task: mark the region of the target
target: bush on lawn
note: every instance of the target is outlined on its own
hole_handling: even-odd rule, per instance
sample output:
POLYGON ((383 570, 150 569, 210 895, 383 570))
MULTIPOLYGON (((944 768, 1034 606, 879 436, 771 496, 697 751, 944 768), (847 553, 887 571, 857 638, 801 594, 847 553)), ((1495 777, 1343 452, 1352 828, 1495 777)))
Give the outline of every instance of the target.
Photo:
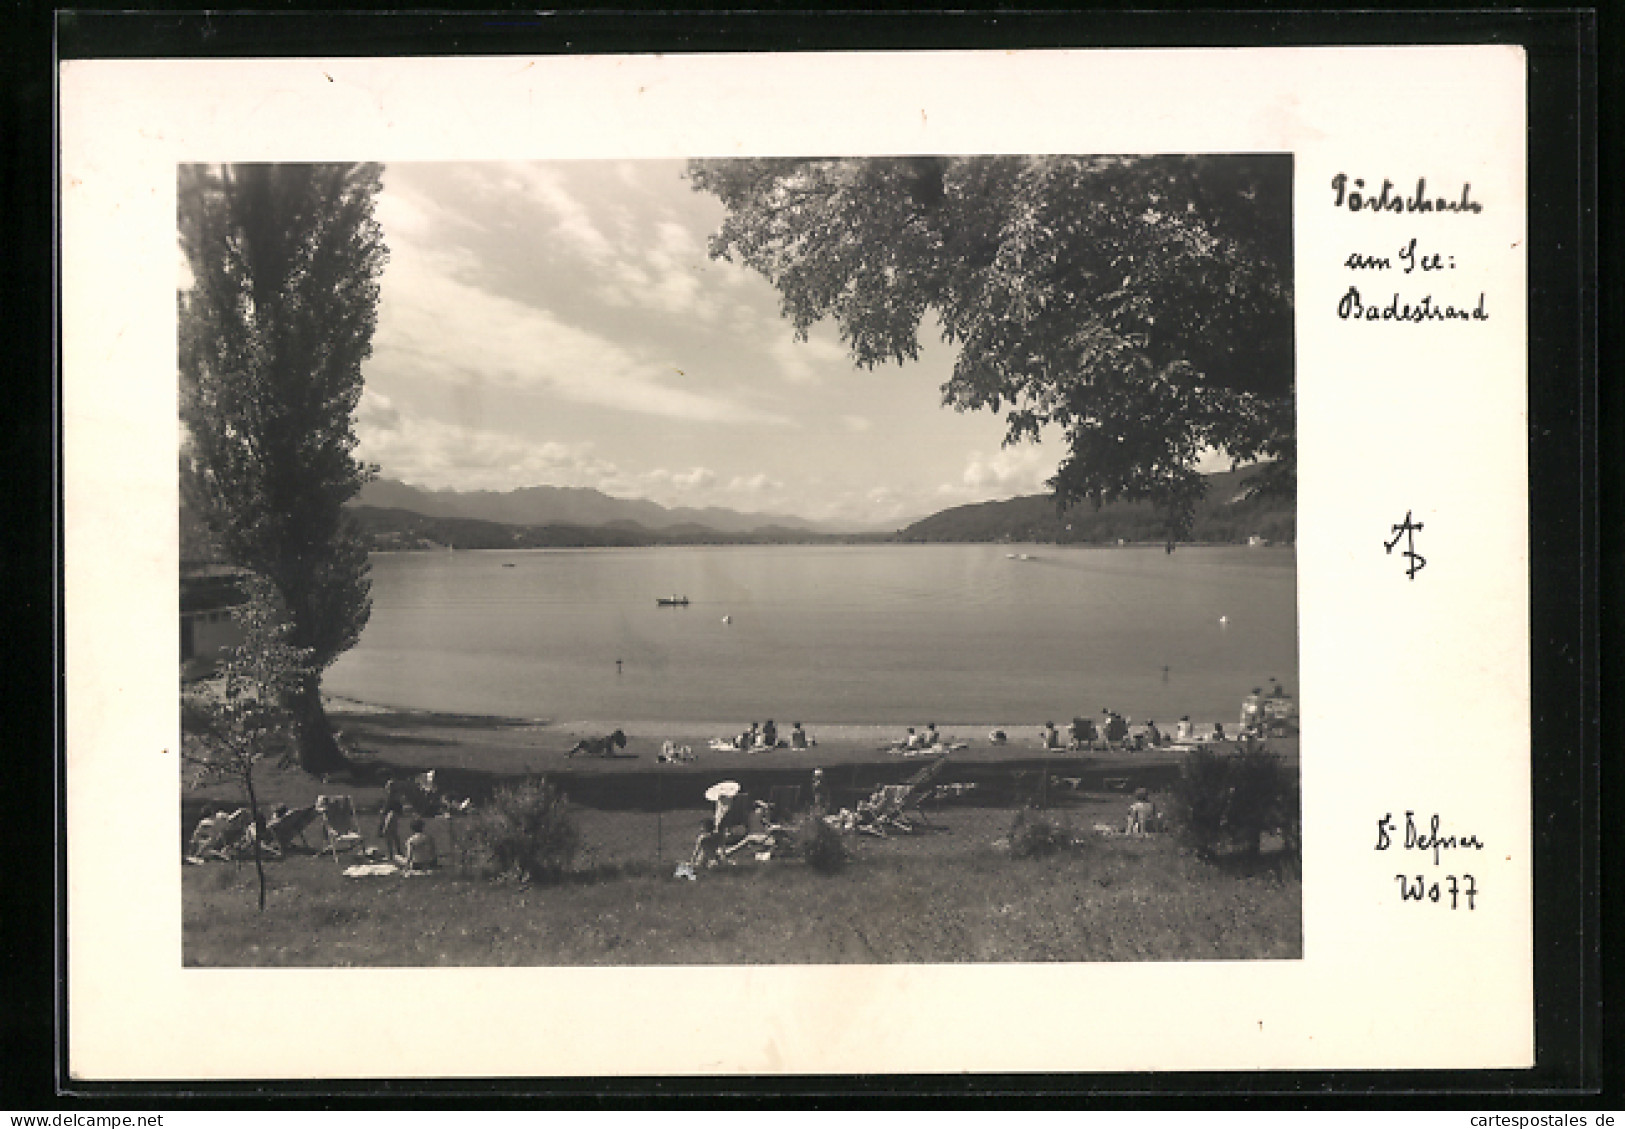
POLYGON ((818 873, 828 875, 836 873, 843 869, 848 860, 847 848, 839 833, 820 818, 813 817, 808 820, 800 836, 800 853, 804 861, 818 873))
POLYGON ((1052 856, 1070 848, 1073 843, 1073 836, 1069 827, 1065 824, 1023 809, 1018 812, 1009 834, 1011 854, 1016 858, 1040 858, 1052 856))
POLYGON ((538 883, 558 881, 571 867, 580 844, 580 835, 562 792, 542 779, 498 789, 487 804, 477 808, 468 821, 467 836, 473 854, 488 876, 516 874, 529 881, 538 883))
POLYGON ((1172 812, 1182 842, 1203 859, 1211 859, 1230 848, 1255 858, 1260 852, 1262 836, 1267 830, 1280 833, 1290 852, 1296 848, 1301 824, 1297 778, 1263 742, 1245 741, 1234 752, 1220 752, 1203 746, 1189 752, 1182 764, 1172 795, 1172 812))

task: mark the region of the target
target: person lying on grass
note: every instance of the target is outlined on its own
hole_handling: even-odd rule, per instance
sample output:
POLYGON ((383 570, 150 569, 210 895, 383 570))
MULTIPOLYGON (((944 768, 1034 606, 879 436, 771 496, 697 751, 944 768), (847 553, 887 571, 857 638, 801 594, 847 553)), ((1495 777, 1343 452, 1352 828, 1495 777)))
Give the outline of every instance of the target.
POLYGON ((412 834, 406 843, 404 869, 408 871, 425 871, 437 867, 438 863, 437 851, 433 838, 427 834, 425 822, 422 818, 413 818, 411 825, 412 834))

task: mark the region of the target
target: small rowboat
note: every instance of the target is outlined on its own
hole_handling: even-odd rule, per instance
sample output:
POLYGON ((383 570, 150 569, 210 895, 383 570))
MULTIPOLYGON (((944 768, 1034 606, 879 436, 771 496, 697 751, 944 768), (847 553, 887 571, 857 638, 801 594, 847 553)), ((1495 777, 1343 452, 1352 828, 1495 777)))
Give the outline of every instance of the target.
POLYGON ((657 606, 688 606, 690 601, 685 595, 684 597, 657 598, 657 606))

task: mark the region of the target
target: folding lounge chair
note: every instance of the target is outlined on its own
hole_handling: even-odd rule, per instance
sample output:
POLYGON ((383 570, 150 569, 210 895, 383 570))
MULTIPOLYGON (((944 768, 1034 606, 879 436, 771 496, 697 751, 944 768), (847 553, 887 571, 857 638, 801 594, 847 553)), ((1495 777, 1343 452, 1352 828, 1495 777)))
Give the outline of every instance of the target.
POLYGON ((927 765, 904 782, 907 791, 899 803, 899 816, 907 821, 909 812, 915 813, 922 824, 930 824, 923 809, 923 803, 933 796, 937 779, 947 767, 948 757, 944 756, 927 765))
POLYGON ((291 848, 293 841, 297 839, 308 848, 305 838, 305 831, 318 817, 317 808, 310 806, 290 810, 272 818, 266 823, 266 830, 270 840, 279 849, 285 852, 291 848))
POLYGON ((359 827, 353 799, 347 794, 335 795, 319 795, 314 808, 322 817, 324 833, 324 845, 320 853, 332 852, 336 862, 339 849, 348 851, 360 846, 363 840, 359 827))
POLYGON ((875 825, 883 835, 887 828, 911 834, 929 822, 920 804, 932 793, 935 781, 945 768, 949 758, 945 756, 938 758, 899 784, 882 786, 871 798, 875 825))

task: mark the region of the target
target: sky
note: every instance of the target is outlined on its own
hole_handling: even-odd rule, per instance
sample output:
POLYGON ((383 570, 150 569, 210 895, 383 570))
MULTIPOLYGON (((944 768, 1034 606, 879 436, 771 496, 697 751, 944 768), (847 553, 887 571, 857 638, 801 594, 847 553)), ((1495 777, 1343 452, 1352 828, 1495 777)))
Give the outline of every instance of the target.
POLYGON ((705 242, 724 216, 721 204, 686 181, 681 160, 389 165, 376 208, 390 254, 357 422, 360 457, 381 465, 383 475, 427 488, 504 490, 535 485, 594 487, 611 496, 797 516, 841 526, 892 528, 950 506, 1040 492, 1063 454, 1057 440, 1002 449, 1003 417, 990 412, 960 413, 940 405, 954 353, 925 325, 919 361, 864 370, 852 365, 831 323, 815 325, 807 342, 797 342, 767 280, 741 266, 708 258, 705 242))

